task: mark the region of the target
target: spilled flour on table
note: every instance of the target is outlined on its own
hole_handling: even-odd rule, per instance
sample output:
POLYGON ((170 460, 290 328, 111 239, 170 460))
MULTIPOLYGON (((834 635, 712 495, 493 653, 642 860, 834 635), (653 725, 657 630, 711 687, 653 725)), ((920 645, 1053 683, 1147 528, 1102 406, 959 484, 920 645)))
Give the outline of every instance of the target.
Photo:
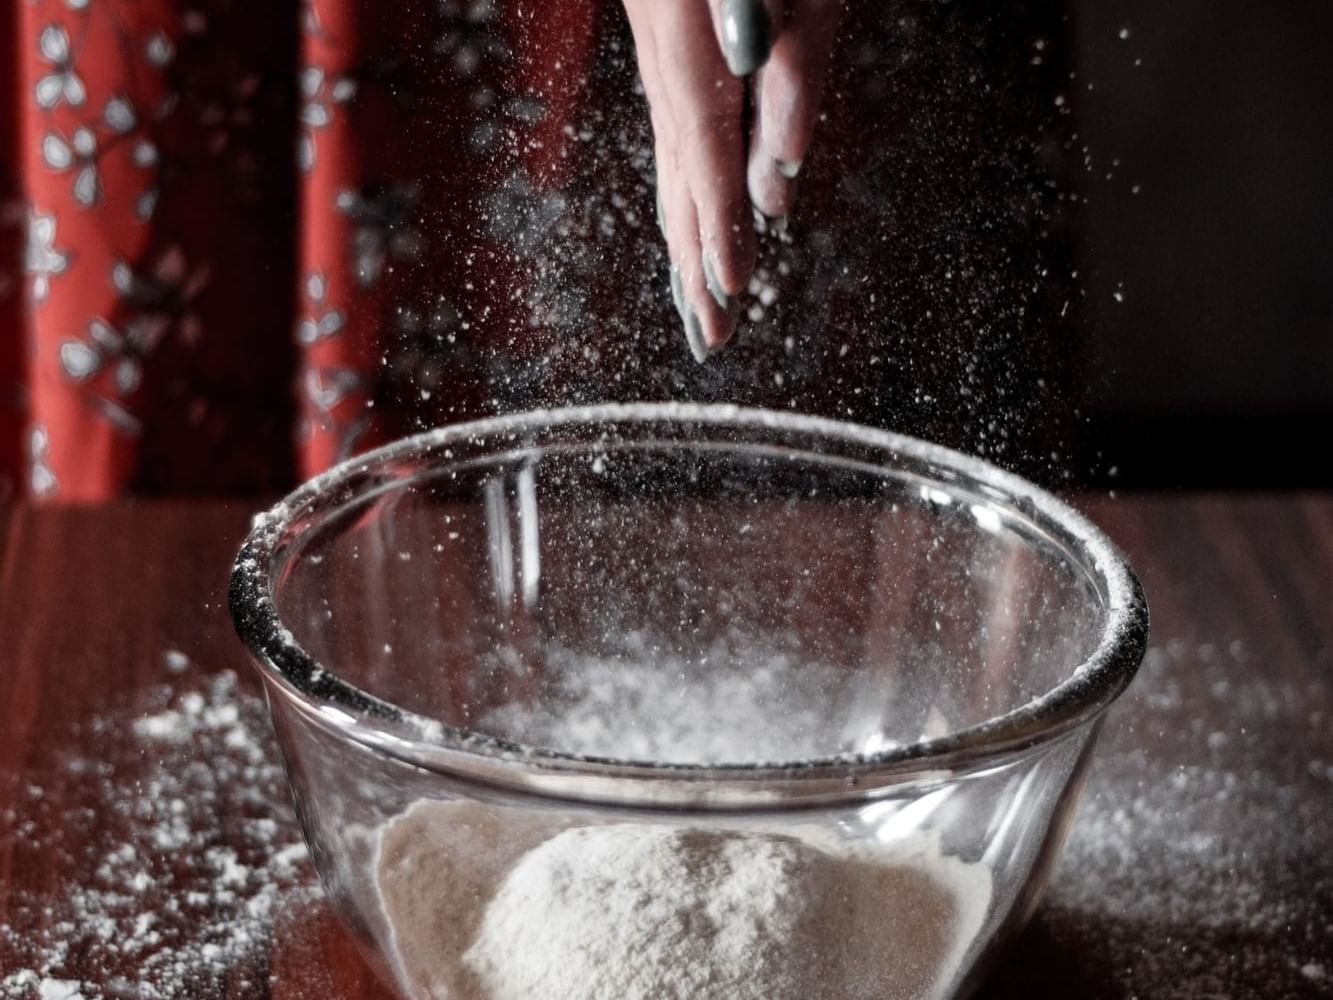
POLYGON ((1111 713, 1077 817, 1038 921, 1055 945, 1077 955, 1086 979, 1118 984, 1113 988, 1088 990, 1089 998, 1151 996, 1155 1000, 1199 1000, 1254 996, 1253 983, 1265 982, 1264 1000, 1333 997, 1333 979, 1324 974, 1333 956, 1333 868, 1329 864, 1329 803, 1333 803, 1333 772, 1329 720, 1317 707, 1327 702, 1315 681, 1310 688, 1274 681, 1239 642, 1189 642, 1173 639, 1150 648, 1135 682, 1111 713), (1123 720, 1137 718, 1132 730, 1123 720))
MULTIPOLYGON (((148 693, 150 715, 116 711, 89 721, 82 744, 106 749, 96 757, 66 757, 53 761, 41 787, 29 785, 21 808, 0 815, 0 842, 12 843, 14 872, 39 863, 56 874, 54 884, 39 894, 22 887, 12 891, 0 930, 0 997, 4 1000, 71 1000, 187 998, 206 1000, 267 983, 266 955, 275 918, 320 897, 289 803, 289 793, 261 698, 239 690, 236 675, 228 672, 200 680, 196 689, 175 693, 165 685, 148 693), (86 984, 81 975, 96 976, 98 987, 86 984)), ((164 660, 171 674, 181 673, 179 653, 164 660)))

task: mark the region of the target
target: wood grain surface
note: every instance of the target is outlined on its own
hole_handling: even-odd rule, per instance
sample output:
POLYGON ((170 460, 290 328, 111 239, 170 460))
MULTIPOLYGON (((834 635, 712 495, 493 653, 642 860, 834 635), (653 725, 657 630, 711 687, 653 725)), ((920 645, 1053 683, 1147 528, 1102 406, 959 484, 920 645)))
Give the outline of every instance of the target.
MULTIPOLYGON (((1125 549, 1144 582, 1153 612, 1153 649, 1135 686, 1111 711, 1079 818, 1042 910, 997 966, 982 998, 1280 998, 1333 996, 1333 834, 1313 827, 1333 815, 1333 496, 1153 496, 1091 500, 1081 504, 1125 549)), ((92 758, 153 764, 128 733, 92 720, 131 720, 222 671, 236 671, 247 698, 257 693, 245 655, 230 630, 224 593, 229 564, 252 510, 236 503, 157 502, 94 507, 0 510, 0 928, 0 984, 39 963, 63 901, 97 880, 98 853, 86 847, 110 821, 89 782, 76 780, 67 761, 92 758), (183 651, 190 664, 180 672, 163 670, 165 650, 183 651)), ((278 908, 271 934, 220 980, 180 996, 328 1000, 386 998, 323 900, 314 894, 303 905, 278 908)), ((132 957, 112 968, 74 950, 58 971, 88 998, 114 994, 109 984, 135 982, 132 957)))

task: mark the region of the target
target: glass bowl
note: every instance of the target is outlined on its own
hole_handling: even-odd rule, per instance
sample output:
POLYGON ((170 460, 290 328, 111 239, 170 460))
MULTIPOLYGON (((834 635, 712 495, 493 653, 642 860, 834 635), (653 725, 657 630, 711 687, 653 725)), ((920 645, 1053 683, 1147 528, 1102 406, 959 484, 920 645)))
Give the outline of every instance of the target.
POLYGON ((612 404, 532 413, 434 430, 379 449, 312 480, 257 520, 236 561, 229 595, 236 628, 258 663, 303 828, 326 891, 381 974, 407 997, 555 1000, 591 997, 942 998, 968 995, 997 951, 1031 914, 1064 835, 1103 712, 1130 681, 1146 648, 1147 610, 1137 581, 1105 536, 1056 498, 979 460, 904 436, 827 420, 726 406, 612 404))

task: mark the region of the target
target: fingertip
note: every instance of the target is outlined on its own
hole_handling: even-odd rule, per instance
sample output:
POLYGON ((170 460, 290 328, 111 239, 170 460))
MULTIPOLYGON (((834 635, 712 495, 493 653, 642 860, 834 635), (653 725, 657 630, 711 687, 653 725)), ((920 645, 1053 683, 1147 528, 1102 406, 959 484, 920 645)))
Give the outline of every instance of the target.
POLYGON ((735 296, 730 296, 725 307, 710 301, 703 309, 697 310, 701 323, 705 343, 709 355, 717 352, 731 340, 734 334, 740 314, 740 302, 735 296))
POLYGON ((697 363, 702 364, 707 361, 710 351, 705 339, 701 322, 695 310, 691 307, 687 307, 683 320, 686 342, 691 353, 697 363))
POLYGON ((719 30, 723 55, 729 70, 736 77, 750 76, 767 62, 772 49, 774 34, 772 19, 762 0, 722 0, 719 9, 719 30))
POLYGON ((721 308, 729 308, 731 300, 746 288, 753 274, 756 257, 756 246, 755 235, 751 226, 739 222, 734 225, 732 238, 720 243, 714 240, 706 240, 702 260, 702 269, 706 287, 721 308))
POLYGON ((715 255, 712 251, 708 251, 703 255, 702 266, 706 287, 720 308, 727 309, 731 306, 731 297, 724 288, 717 274, 717 268, 714 262, 715 255))
POLYGON ((678 266, 673 261, 669 269, 669 283, 673 304, 678 315, 684 320, 685 316, 685 304, 682 285, 678 266))
POLYGON ((769 220, 782 218, 790 214, 795 202, 798 186, 796 178, 801 165, 779 160, 769 155, 760 143, 754 145, 747 166, 747 189, 753 206, 769 220))
POLYGON ((698 280, 683 282, 683 306, 681 315, 687 346, 697 362, 703 363, 732 339, 740 313, 739 299, 725 294, 719 299, 710 284, 709 272, 713 269, 706 264, 698 280))
POLYGON ((733 299, 732 305, 724 314, 722 320, 717 328, 715 340, 711 343, 710 354, 714 354, 721 350, 733 340, 739 322, 740 312, 738 300, 733 299))

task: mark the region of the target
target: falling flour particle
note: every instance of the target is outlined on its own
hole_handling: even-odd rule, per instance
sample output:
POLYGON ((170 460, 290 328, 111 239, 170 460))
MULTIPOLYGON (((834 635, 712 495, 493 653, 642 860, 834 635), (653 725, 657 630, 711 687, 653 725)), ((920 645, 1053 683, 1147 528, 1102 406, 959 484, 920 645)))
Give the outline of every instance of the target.
POLYGON ((951 983, 986 914, 991 892, 989 869, 944 857, 930 836, 899 842, 892 851, 844 842, 816 827, 701 829, 666 824, 606 823, 573 827, 549 813, 472 803, 419 802, 383 828, 376 877, 397 971, 409 994, 456 1000, 912 1000, 939 996, 951 983))
POLYGON ((529 745, 558 748, 566 752, 623 759, 667 761, 673 763, 756 762, 834 754, 851 749, 843 734, 827 727, 829 701, 853 697, 845 682, 846 672, 798 665, 780 654, 735 656, 720 651, 701 664, 659 654, 650 662, 584 656, 552 648, 543 657, 548 689, 529 706, 514 702, 496 708, 476 721, 477 730, 529 745))
POLYGON ((167 649, 162 656, 162 661, 165 668, 174 675, 182 673, 190 666, 190 660, 187 654, 177 649, 167 649))

